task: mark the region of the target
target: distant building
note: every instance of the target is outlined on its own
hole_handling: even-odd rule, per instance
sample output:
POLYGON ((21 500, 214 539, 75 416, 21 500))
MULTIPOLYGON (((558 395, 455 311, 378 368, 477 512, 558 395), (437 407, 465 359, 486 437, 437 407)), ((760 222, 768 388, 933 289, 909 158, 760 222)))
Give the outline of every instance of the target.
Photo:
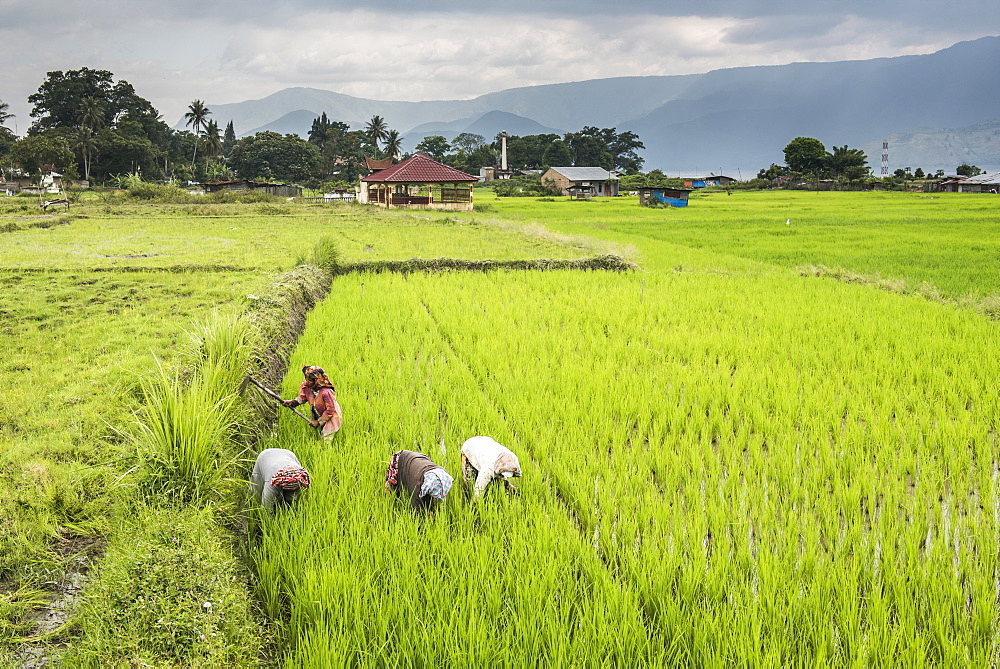
POLYGON ((210 182, 203 184, 205 194, 230 191, 242 191, 246 190, 263 192, 280 197, 299 197, 302 193, 302 188, 298 186, 277 183, 253 181, 243 179, 239 180, 233 180, 210 182))
POLYGON ((377 159, 365 156, 365 161, 366 167, 370 174, 386 169, 392 166, 394 158, 390 157, 382 159, 377 159))
POLYGON ((592 197, 618 197, 618 177, 614 173, 599 167, 552 167, 542 175, 542 184, 549 184, 558 189, 565 195, 580 199, 588 199, 592 197))
POLYGON ((454 210, 472 211, 473 207, 473 196, 472 185, 480 180, 476 177, 437 162, 422 152, 417 152, 411 158, 361 178, 357 202, 395 208, 454 210))
POLYGON ((705 177, 683 177, 684 185, 687 188, 691 188, 696 189, 705 188, 709 186, 727 186, 737 179, 726 176, 719 175, 719 176, 712 175, 705 177))
POLYGON ((21 192, 36 194, 55 193, 61 193, 63 185, 62 175, 54 171, 52 165, 41 165, 38 176, 33 176, 25 174, 16 168, 12 171, 9 179, 0 183, 0 189, 7 193, 14 194, 21 192))
POLYGON ((938 190, 942 192, 987 193, 1000 193, 1000 173, 995 173, 991 174, 985 174, 969 177, 965 177, 957 176, 948 178, 938 184, 938 190))
POLYGON ((643 187, 638 190, 640 204, 645 206, 655 201, 664 204, 668 204, 675 207, 686 207, 688 204, 689 195, 692 189, 686 188, 660 187, 643 187))

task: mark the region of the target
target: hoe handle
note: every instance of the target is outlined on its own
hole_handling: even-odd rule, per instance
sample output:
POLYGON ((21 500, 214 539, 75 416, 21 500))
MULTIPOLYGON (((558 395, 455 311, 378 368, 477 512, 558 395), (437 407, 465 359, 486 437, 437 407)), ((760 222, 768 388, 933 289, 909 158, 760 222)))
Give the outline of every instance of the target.
MULTIPOLYGON (((247 376, 247 380, 261 390, 272 399, 280 403, 283 402, 282 398, 276 393, 259 382, 251 376, 247 376)), ((311 419, 306 416, 293 407, 287 407, 293 412, 308 422, 312 423, 311 419)))

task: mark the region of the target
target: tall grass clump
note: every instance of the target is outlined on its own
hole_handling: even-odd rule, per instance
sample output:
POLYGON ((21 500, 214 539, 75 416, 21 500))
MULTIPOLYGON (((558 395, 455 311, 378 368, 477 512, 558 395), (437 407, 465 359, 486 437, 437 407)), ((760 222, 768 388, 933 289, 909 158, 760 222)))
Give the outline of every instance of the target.
POLYGON ((241 380, 245 377, 250 353, 250 327, 241 317, 215 317, 191 334, 194 344, 190 352, 196 357, 193 366, 171 374, 157 359, 153 374, 141 382, 145 405, 141 412, 137 440, 144 471, 143 479, 150 491, 193 501, 206 501, 222 492, 233 471, 238 454, 235 445, 247 422, 247 411, 238 394, 241 380))
POLYGON ((320 268, 332 274, 336 274, 341 265, 343 255, 339 245, 333 238, 325 236, 318 240, 309 255, 300 254, 296 259, 296 265, 312 265, 320 268))

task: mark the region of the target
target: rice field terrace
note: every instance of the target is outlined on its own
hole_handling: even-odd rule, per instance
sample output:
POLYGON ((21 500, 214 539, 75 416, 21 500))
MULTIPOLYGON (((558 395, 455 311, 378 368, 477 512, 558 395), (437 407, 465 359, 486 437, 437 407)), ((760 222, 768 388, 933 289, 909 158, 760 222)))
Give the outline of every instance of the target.
POLYGON ((998 438, 1000 199, 883 193, 716 193, 678 210, 641 209, 632 198, 583 202, 477 198, 477 213, 394 214, 358 207, 272 203, 244 205, 94 205, 49 228, 27 226, 19 211, 1 215, 0 326, 17 346, 0 361, 1 473, 20 484, 0 505, 5 552, 0 565, 0 606, 13 647, 38 633, 23 612, 39 607, 66 558, 52 547, 62 541, 109 541, 75 619, 49 636, 71 664, 386 666, 954 665, 991 667, 1000 659, 1000 474, 998 438), (214 312, 242 318, 265 302, 321 236, 336 241, 342 267, 369 260, 570 258, 615 253, 638 263, 634 271, 358 272, 336 274, 289 357, 281 395, 294 396, 304 364, 322 364, 336 384, 345 427, 327 444, 288 411, 251 448, 290 447, 311 472, 313 484, 292 509, 269 516, 249 510, 249 532, 238 530, 252 451, 242 435, 219 449, 220 477, 209 494, 131 512, 146 483, 129 452, 145 444, 128 436, 156 358, 170 371, 182 370, 192 331, 214 312), (426 452, 457 478, 439 513, 420 517, 382 489, 385 465, 400 448, 426 452), (477 433, 492 436, 519 454, 524 472, 517 498, 492 490, 474 501, 460 483, 459 446, 477 433), (135 573, 136 565, 178 585, 160 590, 135 573), (70 396, 73 419, 50 407, 70 396))

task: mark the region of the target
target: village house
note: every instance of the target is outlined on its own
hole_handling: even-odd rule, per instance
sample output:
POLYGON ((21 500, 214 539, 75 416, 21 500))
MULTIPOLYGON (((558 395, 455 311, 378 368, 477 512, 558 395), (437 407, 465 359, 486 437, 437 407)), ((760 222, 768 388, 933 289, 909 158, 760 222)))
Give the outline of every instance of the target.
POLYGON ((618 177, 613 173, 599 167, 552 167, 542 175, 542 183, 559 189, 563 195, 571 196, 577 199, 588 199, 595 196, 618 197, 618 177))
POLYGON ((382 206, 389 208, 426 209, 468 211, 473 210, 473 196, 472 185, 479 181, 477 177, 437 162, 422 152, 418 152, 408 159, 380 170, 360 179, 360 188, 357 202, 382 206))
POLYGON ((988 193, 1000 193, 1000 173, 993 173, 967 177, 956 176, 945 180, 939 183, 937 188, 941 192, 988 193))
POLYGON ((63 179, 60 173, 55 172, 52 165, 42 165, 39 174, 33 176, 24 174, 15 168, 6 181, 0 181, 0 189, 6 194, 15 194, 20 192, 38 194, 51 193, 56 194, 61 192, 63 187, 63 179))

